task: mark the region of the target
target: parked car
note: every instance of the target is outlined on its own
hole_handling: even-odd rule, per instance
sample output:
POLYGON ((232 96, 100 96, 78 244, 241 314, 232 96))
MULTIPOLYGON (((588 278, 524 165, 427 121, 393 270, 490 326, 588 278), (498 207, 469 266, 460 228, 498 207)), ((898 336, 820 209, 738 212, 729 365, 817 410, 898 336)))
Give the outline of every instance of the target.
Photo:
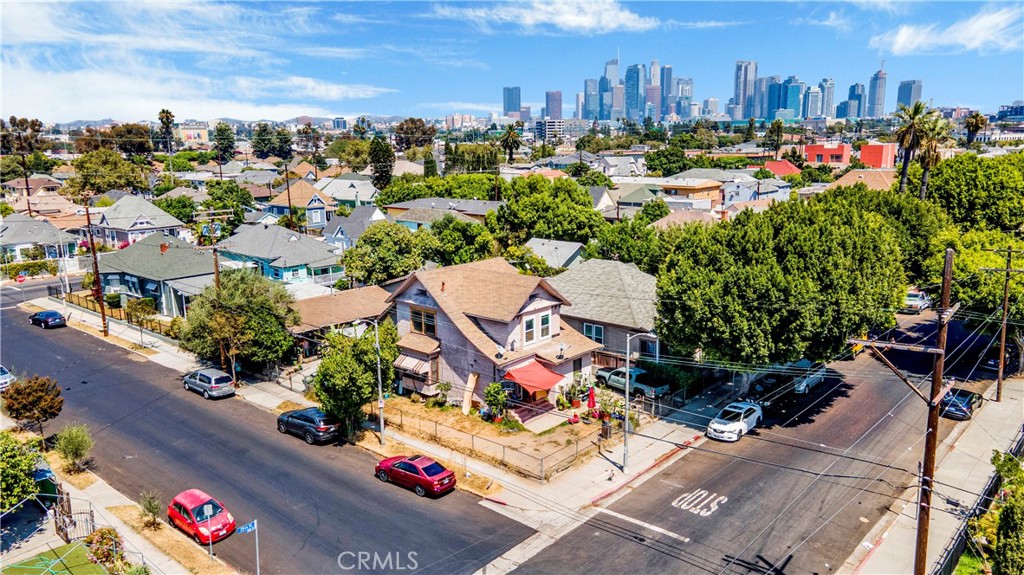
POLYGON ((0 365, 0 392, 6 390, 10 385, 16 381, 16 377, 4 366, 0 365))
POLYGON ((212 397, 221 397, 234 394, 234 381, 230 375, 222 371, 214 369, 202 369, 186 374, 183 379, 184 389, 200 392, 204 398, 209 399, 212 397))
POLYGON ((66 326, 66 321, 64 317, 60 312, 51 310, 43 310, 35 313, 29 316, 29 320, 32 325, 38 325, 44 329, 52 327, 66 326))
POLYGON ((412 488, 417 495, 422 497, 428 494, 439 495, 455 488, 457 479, 454 473, 432 459, 421 455, 399 456, 387 458, 379 462, 375 468, 375 473, 378 479, 383 482, 390 482, 406 487, 412 488))
POLYGON ((720 412, 709 424, 705 433, 709 437, 725 441, 737 441, 755 427, 762 420, 762 408, 758 404, 750 402, 733 402, 723 408, 720 412))
POLYGON ((903 308, 901 309, 901 313, 909 313, 918 314, 929 308, 931 305, 931 301, 927 294, 923 292, 915 290, 909 290, 905 296, 903 308))
POLYGON ((981 404, 983 400, 980 394, 961 388, 954 387, 948 390, 940 402, 940 414, 945 417, 952 419, 961 420, 971 419, 975 410, 981 404))
MULTIPOLYGON (((990 349, 980 366, 983 369, 995 372, 998 372, 999 366, 999 347, 997 345, 990 349)), ((1016 361, 1018 356, 1016 347, 1011 344, 1007 344, 1004 367, 1004 373, 1013 373, 1016 369, 1016 361)))
POLYGON ((821 366, 814 368, 805 375, 798 378, 795 381, 793 389, 794 393, 799 394, 806 394, 809 390, 822 381, 823 381, 826 375, 826 369, 822 364, 821 366))
POLYGON ((236 528, 236 523, 231 513, 219 502, 204 492, 198 489, 190 489, 176 495, 169 505, 167 510, 169 522, 177 527, 200 544, 208 544, 222 540, 232 534, 236 528))
MULTIPOLYGON (((631 366, 630 371, 631 378, 629 383, 630 395, 634 398, 638 397, 655 398, 668 394, 671 388, 667 385, 659 385, 645 370, 631 366)), ((625 368, 618 368, 614 369, 605 367, 597 370, 595 377, 598 383, 625 392, 626 385, 625 368)))
POLYGON ((308 444, 333 440, 338 436, 341 426, 340 421, 333 417, 314 407, 304 409, 289 411, 280 414, 277 420, 277 430, 282 433, 292 433, 304 438, 308 444))

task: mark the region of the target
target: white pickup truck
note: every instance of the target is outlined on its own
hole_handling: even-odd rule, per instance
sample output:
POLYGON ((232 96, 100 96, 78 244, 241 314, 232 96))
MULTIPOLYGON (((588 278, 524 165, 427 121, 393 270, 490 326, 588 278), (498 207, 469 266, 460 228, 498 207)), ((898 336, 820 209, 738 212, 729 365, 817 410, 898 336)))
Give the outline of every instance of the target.
MULTIPOLYGON (((631 376, 629 385, 631 397, 640 397, 655 398, 668 394, 670 390, 669 385, 658 385, 642 368, 630 367, 631 376)), ((601 368, 596 372, 595 377, 598 383, 625 392, 625 368, 601 368)))

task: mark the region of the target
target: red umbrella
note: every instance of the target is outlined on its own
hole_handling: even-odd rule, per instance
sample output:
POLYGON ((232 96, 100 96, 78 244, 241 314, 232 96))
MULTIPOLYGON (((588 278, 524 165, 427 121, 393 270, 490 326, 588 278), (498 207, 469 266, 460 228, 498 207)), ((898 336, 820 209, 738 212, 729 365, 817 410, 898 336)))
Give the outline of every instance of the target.
POLYGON ((589 389, 587 404, 588 409, 592 410, 596 408, 597 403, 596 402, 595 388, 592 385, 589 389))

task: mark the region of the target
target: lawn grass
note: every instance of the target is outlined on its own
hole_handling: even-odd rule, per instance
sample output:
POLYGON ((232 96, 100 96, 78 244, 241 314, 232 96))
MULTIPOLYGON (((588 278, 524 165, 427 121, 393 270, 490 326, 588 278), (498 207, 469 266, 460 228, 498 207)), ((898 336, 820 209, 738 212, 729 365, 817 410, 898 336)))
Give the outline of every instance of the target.
POLYGON ((961 556, 955 570, 954 575, 983 575, 989 572, 985 570, 986 564, 981 558, 969 552, 964 552, 961 556))
POLYGON ((39 575, 43 574, 62 575, 106 575, 106 571, 100 566, 90 561, 85 545, 79 542, 75 542, 51 550, 12 565, 6 566, 3 571, 4 575, 39 575))

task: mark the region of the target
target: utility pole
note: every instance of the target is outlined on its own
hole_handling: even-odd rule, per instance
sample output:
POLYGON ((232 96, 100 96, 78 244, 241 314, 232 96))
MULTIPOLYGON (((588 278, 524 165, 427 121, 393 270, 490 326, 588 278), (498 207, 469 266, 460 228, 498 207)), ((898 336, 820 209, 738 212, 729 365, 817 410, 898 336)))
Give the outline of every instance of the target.
MULTIPOLYGON (((208 226, 208 230, 211 236, 215 236, 215 225, 222 225, 215 222, 218 221, 226 221, 231 216, 231 210, 207 210, 203 212, 197 212, 195 216, 195 221, 200 222, 200 234, 205 235, 202 230, 204 226, 208 226), (206 224, 202 222, 213 222, 206 224)), ((221 289, 219 267, 219 253, 216 244, 216 237, 214 237, 214 244, 212 248, 214 267, 214 281, 217 299, 217 306, 220 307, 221 289)), ((226 354, 223 341, 219 341, 220 359, 221 370, 226 370, 226 354)))
POLYGON ((26 190, 25 193, 26 205, 28 209, 28 216, 33 218, 33 214, 31 206, 31 191, 29 179, 29 170, 28 168, 26 155, 23 151, 20 155, 21 155, 26 190))
POLYGON ((288 214, 289 229, 295 230, 295 225, 294 218, 292 212, 292 199, 290 193, 290 179, 288 176, 288 168, 287 165, 285 169, 286 192, 287 196, 288 208, 287 214, 288 214))
POLYGON ((999 363, 997 378, 997 388, 996 401, 1000 403, 1002 396, 1002 392, 1004 380, 1004 375, 1006 355, 1006 328, 1008 319, 1009 289, 1011 273, 1024 273, 1024 270, 1018 269, 1012 269, 1012 261, 1014 249, 1011 247, 1004 249, 984 250, 999 253, 1006 253, 1006 264, 1005 269, 995 268, 982 268, 982 271, 996 272, 1001 271, 1005 271, 1005 277, 1000 334, 999 363))
POLYGON ((85 209, 88 237, 92 257, 94 278, 93 295, 98 304, 101 316, 102 328, 102 335, 107 338, 109 331, 102 288, 101 278, 99 273, 98 260, 93 232, 89 207, 88 198, 86 198, 85 205, 85 209))

